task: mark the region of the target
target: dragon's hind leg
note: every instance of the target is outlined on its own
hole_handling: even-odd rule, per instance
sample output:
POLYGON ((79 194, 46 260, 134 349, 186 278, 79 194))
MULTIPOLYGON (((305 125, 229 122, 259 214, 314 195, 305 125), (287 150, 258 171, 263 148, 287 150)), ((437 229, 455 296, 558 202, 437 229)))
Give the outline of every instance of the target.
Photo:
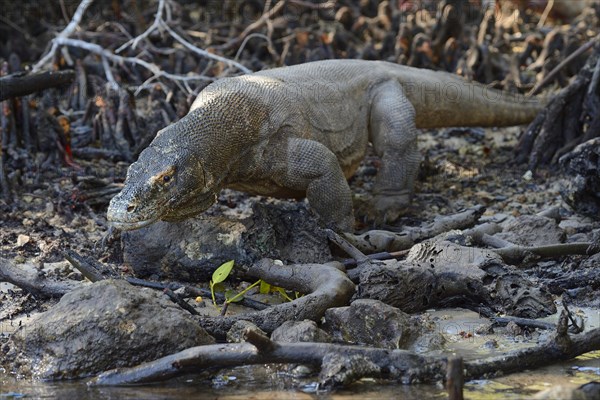
POLYGON ((421 157, 417 145, 417 130, 415 124, 415 109, 406 97, 400 84, 396 82, 388 82, 378 87, 375 92, 370 112, 370 139, 376 153, 382 160, 381 168, 378 172, 373 192, 373 208, 379 222, 391 221, 397 218, 404 210, 411 200, 414 182, 416 178, 421 157))

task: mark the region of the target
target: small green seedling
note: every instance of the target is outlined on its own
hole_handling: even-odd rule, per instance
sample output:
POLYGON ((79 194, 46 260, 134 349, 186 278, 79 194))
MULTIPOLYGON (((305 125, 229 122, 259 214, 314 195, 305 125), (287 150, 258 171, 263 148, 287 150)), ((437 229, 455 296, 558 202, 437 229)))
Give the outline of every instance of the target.
MULTIPOLYGON (((294 301, 288 295, 283 288, 274 286, 266 282, 261 279, 249 286, 239 293, 235 294, 230 290, 225 291, 226 303, 228 304, 242 300, 244 295, 251 289, 260 284, 260 288, 259 290, 261 294, 267 294, 271 292, 278 292, 282 297, 288 301, 294 301)), ((218 307, 215 296, 215 289, 229 277, 234 265, 234 259, 223 264, 214 271, 210 283, 210 287, 213 304, 218 307)), ((296 292, 296 299, 301 295, 296 292)))
POLYGON ((213 272, 212 278, 210 282, 210 287, 212 299, 215 306, 217 305, 215 297, 215 286, 218 284, 223 282, 228 277, 232 270, 234 265, 234 259, 224 263, 213 272))

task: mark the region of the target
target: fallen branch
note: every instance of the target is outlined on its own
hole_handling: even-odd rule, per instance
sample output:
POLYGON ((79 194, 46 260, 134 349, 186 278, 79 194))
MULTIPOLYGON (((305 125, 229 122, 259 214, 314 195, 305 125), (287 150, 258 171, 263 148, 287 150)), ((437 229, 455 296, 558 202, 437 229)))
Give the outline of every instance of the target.
POLYGON ((97 267, 80 255, 74 251, 70 249, 66 249, 63 253, 63 255, 68 262, 75 268, 82 273, 83 276, 92 282, 96 282, 105 279, 100 272, 97 267))
POLYGON ((566 314, 562 313, 559 320, 558 331, 546 342, 538 346, 502 354, 502 355, 481 360, 466 362, 465 367, 466 377, 473 379, 500 372, 507 373, 542 367, 560 361, 568 360, 583 354, 593 351, 600 350, 600 327, 587 332, 570 337, 566 332, 567 327, 566 314))
POLYGON ((598 252, 593 250, 591 242, 580 242, 578 243, 563 243, 539 246, 527 246, 513 245, 506 247, 492 249, 492 251, 501 256, 505 262, 513 264, 520 264, 527 256, 534 255, 543 258, 559 257, 569 255, 592 255, 598 252))
POLYGON ((557 328, 556 324, 535 319, 524 318, 514 317, 494 317, 493 319, 494 323, 499 325, 504 326, 511 322, 523 327, 527 327, 548 330, 553 330, 557 328))
POLYGON ((381 230, 374 230, 358 235, 347 233, 344 234, 344 238, 354 246, 364 253, 374 253, 386 251, 390 252, 408 249, 418 242, 454 229, 464 229, 473 226, 486 209, 482 206, 478 205, 467 209, 459 213, 453 215, 437 217, 432 223, 424 227, 418 228, 411 228, 399 233, 381 230))
POLYGON ((7 259, 0 258, 0 281, 10 283, 32 294, 33 296, 41 298, 60 298, 66 293, 83 286, 83 282, 68 280, 57 280, 51 279, 43 275, 32 266, 25 268, 17 266, 7 259))
MULTIPOLYGON (((161 381, 210 368, 221 368, 231 366, 272 363, 292 363, 296 364, 321 365, 326 356, 333 353, 348 356, 358 355, 366 357, 398 378, 413 374, 417 371, 421 372, 419 378, 423 378, 425 374, 421 370, 426 366, 436 365, 435 372, 443 370, 445 364, 444 360, 438 361, 403 350, 394 350, 323 343, 289 343, 273 342, 264 337, 258 338, 248 335, 246 340, 251 340, 257 344, 239 343, 199 346, 147 363, 135 367, 113 370, 101 374, 88 383, 93 386, 122 385, 161 381)), ((433 380, 435 375, 430 373, 428 381, 433 380)))
POLYGON ((261 311, 220 318, 204 317, 200 318, 202 326, 212 335, 218 338, 224 338, 233 324, 239 320, 246 320, 252 322, 265 332, 270 333, 284 322, 290 320, 300 320, 309 319, 318 322, 328 308, 346 305, 356 290, 354 285, 343 272, 331 266, 319 264, 278 265, 266 258, 250 266, 247 272, 248 275, 259 278, 274 285, 307 294, 291 302, 280 304, 261 311))
MULTIPOLYGON (((93 386, 124 385, 157 382, 192 373, 197 373, 207 369, 256 364, 291 363, 298 364, 321 365, 326 358, 333 354, 345 357, 359 356, 378 367, 382 378, 401 380, 406 383, 436 381, 446 374, 448 367, 448 360, 444 357, 425 357, 407 351, 311 342, 293 343, 273 342, 255 333, 247 335, 247 340, 256 343, 238 343, 211 345, 194 347, 135 367, 112 370, 102 373, 88 383, 93 386)), ((600 349, 600 328, 570 338, 566 331, 566 316, 561 315, 558 332, 545 343, 535 347, 511 352, 498 356, 464 363, 465 379, 477 379, 492 374, 518 371, 544 366, 560 360, 567 360, 588 352, 600 349)))
POLYGON ((64 71, 48 71, 40 73, 26 74, 21 73, 0 78, 0 101, 15 97, 23 96, 50 88, 61 86, 72 82, 75 78, 75 72, 72 70, 66 70, 64 71))

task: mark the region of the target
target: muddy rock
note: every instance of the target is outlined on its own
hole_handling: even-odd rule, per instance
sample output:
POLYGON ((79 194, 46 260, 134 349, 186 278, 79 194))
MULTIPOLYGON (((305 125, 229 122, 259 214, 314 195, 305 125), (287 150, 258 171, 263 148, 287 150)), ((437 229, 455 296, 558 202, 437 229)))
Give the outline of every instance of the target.
POLYGON ((408 348, 418 335, 420 327, 414 325, 409 315, 394 307, 385 304, 380 301, 367 299, 355 300, 350 306, 328 309, 325 314, 323 327, 336 341, 366 345, 391 349, 408 348))
POLYGON ((515 267, 505 264, 497 254, 489 250, 467 247, 444 241, 439 242, 430 239, 412 247, 406 260, 399 261, 393 260, 373 263, 361 271, 356 296, 357 298, 378 300, 409 313, 419 312, 429 308, 462 307, 484 313, 504 312, 510 315, 528 318, 540 318, 557 312, 552 298, 548 291, 515 267))
POLYGON ((309 320, 304 320, 302 321, 287 321, 278 328, 273 331, 271 338, 273 341, 293 343, 294 342, 316 342, 331 343, 331 336, 320 328, 318 328, 316 322, 309 320))
POLYGON ((240 320, 235 322, 228 332, 226 336, 227 342, 232 343, 240 343, 245 342, 245 334, 247 330, 251 330, 265 336, 269 336, 259 328, 253 323, 249 321, 244 320, 240 320))
POLYGON ((78 378, 115 368, 131 366, 154 359, 194 346, 213 343, 214 339, 188 314, 160 293, 149 289, 135 287, 122 280, 104 280, 66 294, 57 305, 14 333, 0 351, 0 366, 21 375, 45 379, 78 378))
POLYGON ((124 252, 124 261, 131 266, 137 276, 190 281, 208 280, 215 269, 223 263, 232 259, 239 263, 251 263, 265 257, 281 260, 285 263, 319 263, 329 261, 331 257, 325 234, 314 217, 302 203, 280 201, 275 204, 254 203, 250 217, 243 218, 227 217, 207 214, 177 223, 159 222, 135 231, 125 232, 122 237, 124 252))
POLYGON ((566 237, 565 233, 557 224, 555 220, 537 215, 523 215, 506 223, 502 232, 495 235, 514 244, 528 246, 535 246, 560 243, 564 242, 566 237))

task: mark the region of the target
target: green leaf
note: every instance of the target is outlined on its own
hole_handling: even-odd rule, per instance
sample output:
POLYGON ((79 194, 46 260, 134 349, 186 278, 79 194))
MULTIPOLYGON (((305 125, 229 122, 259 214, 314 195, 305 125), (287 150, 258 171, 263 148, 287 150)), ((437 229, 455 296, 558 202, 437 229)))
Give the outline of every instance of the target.
POLYGON ((212 281, 214 284, 222 282, 228 277, 234 265, 234 259, 223 264, 214 271, 212 277, 212 281))
POLYGON ((288 295, 284 289, 280 287, 275 287, 274 290, 275 290, 286 300, 291 302, 292 301, 293 301, 288 295))
POLYGON ((262 294, 269 294, 271 290, 271 285, 268 283, 262 280, 260 282, 260 286, 259 293, 262 294))

